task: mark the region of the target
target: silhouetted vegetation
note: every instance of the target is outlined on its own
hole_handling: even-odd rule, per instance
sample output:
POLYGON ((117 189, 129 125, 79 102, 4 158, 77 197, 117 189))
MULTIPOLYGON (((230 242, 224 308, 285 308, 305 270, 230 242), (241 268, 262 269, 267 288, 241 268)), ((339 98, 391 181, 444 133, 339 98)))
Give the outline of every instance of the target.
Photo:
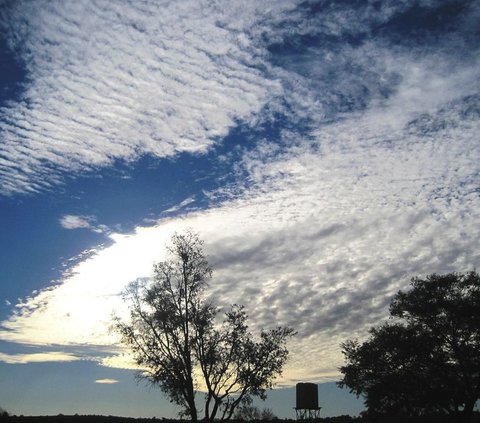
MULTIPOLYGON (((5 421, 19 423, 117 423, 153 423, 157 422, 166 423, 185 423, 185 420, 158 418, 130 418, 109 416, 83 415, 66 416, 62 415, 56 416, 15 416, 0 418, 0 421, 5 421)), ((366 416, 354 417, 347 415, 323 418, 315 421, 319 423, 452 423, 451 417, 444 414, 440 415, 435 415, 406 418, 401 416, 366 416)), ((480 423, 480 415, 477 411, 472 414, 472 423, 480 423)), ((297 420, 289 419, 277 419, 273 422, 293 423, 297 423, 297 420)), ((269 420, 249 420, 249 422, 254 422, 258 423, 267 421, 269 420)), ((245 422, 242 420, 232 420, 233 422, 245 422)))
POLYGON ((204 419, 208 421, 230 419, 238 405, 250 403, 253 395, 265 399, 267 389, 272 388, 275 377, 280 374, 288 356, 286 341, 293 333, 292 328, 280 327, 262 332, 256 341, 247 328, 247 316, 243 306, 233 305, 225 315, 223 325, 216 321, 219 309, 205 299, 205 289, 212 272, 203 252, 203 243, 196 234, 187 233, 183 235, 175 235, 168 250, 170 255, 169 260, 155 264, 153 281, 139 280, 129 286, 126 292, 126 298, 130 303, 130 321, 126 323, 116 318, 115 328, 122 336, 123 342, 130 347, 138 365, 145 369, 140 375, 161 388, 171 400, 182 408, 184 416, 196 423, 198 413, 195 401, 196 389, 201 388, 205 390, 204 419))
POLYGON ((72 415, 70 416, 60 414, 56 416, 11 416, 5 419, 5 421, 23 423, 68 423, 150 423, 154 422, 171 423, 178 423, 181 421, 177 420, 150 418, 133 418, 109 416, 87 415, 72 415))
POLYGON ((478 272, 473 271, 466 274, 454 273, 443 275, 432 274, 425 279, 413 278, 410 291, 397 293, 390 306, 392 321, 371 329, 369 338, 363 344, 351 339, 342 345, 347 364, 340 368, 344 378, 338 383, 342 387, 347 387, 355 394, 364 396, 366 409, 365 421, 382 421, 383 416, 389 416, 389 421, 437 421, 469 422, 479 418, 473 412, 476 401, 480 398, 480 278, 478 272))
POLYGON ((243 404, 235 410, 233 419, 236 421, 243 422, 260 421, 269 422, 278 420, 278 417, 274 414, 272 410, 268 408, 261 409, 256 406, 252 404, 243 404))

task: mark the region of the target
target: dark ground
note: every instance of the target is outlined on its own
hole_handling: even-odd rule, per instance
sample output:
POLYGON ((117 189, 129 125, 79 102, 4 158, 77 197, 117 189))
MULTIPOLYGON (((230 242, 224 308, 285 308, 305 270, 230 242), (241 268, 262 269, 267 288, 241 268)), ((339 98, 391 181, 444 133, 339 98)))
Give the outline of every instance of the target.
MULTIPOLYGON (((82 415, 65 416, 60 414, 56 416, 8 416, 0 414, 0 422, 25 423, 123 423, 152 423, 156 422, 167 423, 189 423, 189 420, 180 420, 161 418, 131 418, 110 416, 82 415)), ((324 418, 314 421, 309 421, 312 423, 406 423, 450 423, 456 421, 448 416, 434 416, 415 419, 397 416, 391 416, 387 418, 374 419, 346 416, 340 416, 324 418)), ((297 420, 286 419, 282 420, 274 420, 268 423, 297 423, 297 420)), ((471 423, 480 423, 480 412, 476 412, 473 417, 471 423)), ((236 421, 232 420, 232 423, 247 423, 236 421)), ((264 421, 256 421, 256 423, 267 423, 264 421)))

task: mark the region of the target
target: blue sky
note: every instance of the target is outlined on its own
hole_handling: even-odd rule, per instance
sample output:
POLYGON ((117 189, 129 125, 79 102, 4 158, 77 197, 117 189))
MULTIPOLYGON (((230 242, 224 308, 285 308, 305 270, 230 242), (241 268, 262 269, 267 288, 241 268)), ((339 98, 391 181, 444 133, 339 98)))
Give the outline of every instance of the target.
POLYGON ((199 1, 0 1, 0 337, 0 406, 18 414, 101 413, 117 415, 172 416, 176 413, 159 392, 136 386, 128 357, 108 328, 113 310, 121 315, 126 308, 118 295, 129 281, 151 275, 152 263, 163 259, 165 243, 174 232, 192 228, 205 240, 205 249, 215 270, 209 293, 221 306, 236 302, 247 305, 253 330, 280 324, 294 326, 299 333, 290 346, 291 359, 268 405, 282 417, 293 417, 294 394, 290 387, 300 380, 320 382, 320 401, 326 415, 360 412, 361 402, 334 387, 342 361, 340 342, 365 336, 369 327, 388 318, 388 303, 397 290, 407 288, 411 276, 470 270, 479 266, 480 74, 479 1, 199 1), (138 408, 125 407, 124 397, 134 398, 138 408))

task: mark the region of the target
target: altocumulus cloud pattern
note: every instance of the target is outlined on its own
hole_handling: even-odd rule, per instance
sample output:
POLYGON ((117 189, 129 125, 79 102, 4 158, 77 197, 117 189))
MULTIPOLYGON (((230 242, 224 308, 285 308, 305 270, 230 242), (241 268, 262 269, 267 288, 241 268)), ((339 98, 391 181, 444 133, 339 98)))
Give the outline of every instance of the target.
MULTIPOLYGON (((367 328, 387 317, 390 297, 415 275, 469 270, 478 264, 480 91, 479 3, 475 1, 249 1, 115 2, 107 1, 43 2, 8 2, 0 17, 8 44, 24 66, 27 77, 20 83, 16 97, 5 102, 0 108, 0 189, 3 196, 45 195, 75 178, 123 163, 134 165, 144 155, 169 160, 183 155, 199 158, 208 155, 225 170, 216 187, 189 196, 172 214, 147 225, 139 221, 135 231, 126 235, 105 230, 111 243, 82 258, 65 273, 59 283, 45 287, 17 304, 16 311, 3 320, 0 338, 13 343, 62 346, 64 359, 88 358, 110 366, 129 366, 107 329, 111 311, 122 306, 117 294, 128 281, 149 275, 152 262, 162 258, 162 246, 173 232, 189 227, 200 232, 215 270, 211 293, 219 303, 241 302, 247 304, 254 326, 291 325, 299 331, 283 381, 286 385, 300 379, 327 380, 337 377, 341 358, 338 345, 347 338, 365 335, 367 328), (234 131, 240 133, 232 147, 225 142, 234 131), (85 316, 85 303, 94 311, 85 316)), ((67 212, 59 221, 64 229, 100 230, 92 212, 78 217, 67 212)), ((21 362, 29 357, 2 358, 21 362)))

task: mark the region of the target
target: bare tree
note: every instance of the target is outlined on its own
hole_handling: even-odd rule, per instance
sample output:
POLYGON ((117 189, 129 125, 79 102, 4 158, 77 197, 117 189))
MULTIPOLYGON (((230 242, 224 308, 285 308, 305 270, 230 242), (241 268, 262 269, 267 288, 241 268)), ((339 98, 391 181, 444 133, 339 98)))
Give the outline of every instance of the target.
POLYGON ((169 259, 154 266, 153 280, 137 280, 126 289, 125 298, 130 304, 130 322, 125 322, 116 317, 114 327, 121 334, 123 343, 129 346, 138 365, 145 369, 139 374, 160 387, 195 423, 198 418, 196 395, 198 390, 205 390, 204 419, 208 421, 230 419, 238 405, 249 402, 253 396, 266 397, 266 390, 272 387, 275 378, 280 375, 288 356, 286 340, 295 333, 290 327, 280 327, 262 332, 256 340, 248 330, 246 313, 243 306, 233 305, 227 313, 222 323, 217 322, 219 309, 205 299, 205 290, 213 272, 203 253, 203 243, 196 234, 188 232, 181 235, 174 235, 169 251, 169 259))

